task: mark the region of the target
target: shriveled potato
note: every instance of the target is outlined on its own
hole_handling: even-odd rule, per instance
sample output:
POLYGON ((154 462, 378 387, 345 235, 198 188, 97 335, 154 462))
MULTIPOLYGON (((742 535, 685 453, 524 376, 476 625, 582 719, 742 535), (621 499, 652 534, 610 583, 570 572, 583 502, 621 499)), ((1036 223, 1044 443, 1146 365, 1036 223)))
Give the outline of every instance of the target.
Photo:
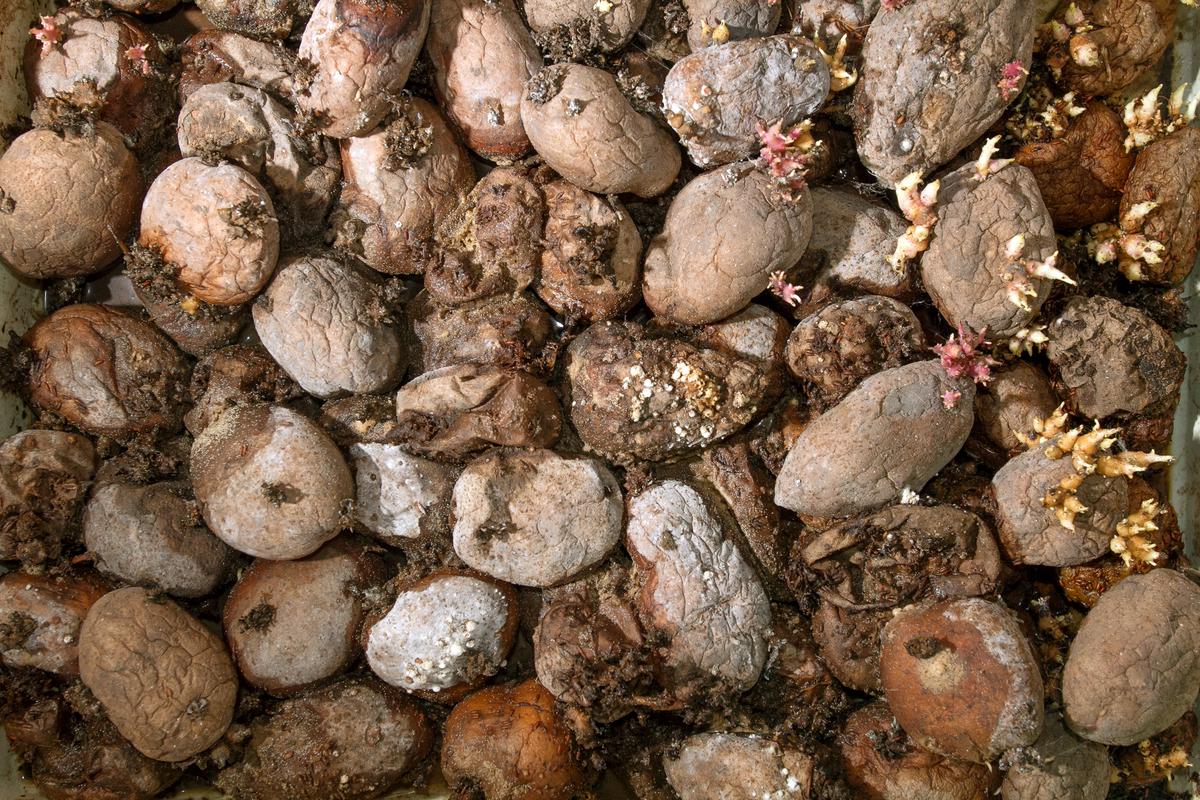
POLYGON ((882 691, 879 669, 879 640, 882 629, 891 618, 891 612, 875 610, 852 611, 826 601, 819 604, 811 619, 813 637, 817 642, 824 662, 841 683, 849 688, 864 692, 877 694, 882 691))
POLYGON ((196 499, 209 529, 233 548, 253 556, 270 559, 296 559, 314 552, 343 526, 355 492, 351 474, 335 444, 311 421, 289 409, 264 405, 233 405, 197 436, 192 449, 191 472, 196 499))
POLYGON ((438 571, 402 590, 386 615, 372 625, 366 636, 366 659, 373 672, 387 682, 408 692, 443 702, 453 702, 500 670, 515 639, 518 619, 516 594, 511 587, 494 580, 465 573, 438 571))
POLYGON ((678 61, 670 71, 663 86, 663 105, 668 123, 680 137, 692 161, 701 168, 743 160, 756 153, 761 145, 757 125, 781 122, 785 130, 808 117, 823 103, 830 91, 830 72, 813 42, 801 36, 788 34, 740 40, 702 49, 678 61))
POLYGON ((869 377, 839 403, 807 426, 791 447, 781 469, 775 489, 775 502, 800 514, 819 516, 842 516, 869 510, 899 500, 904 490, 919 492, 926 482, 955 456, 970 433, 973 421, 974 384, 949 377, 938 361, 925 361, 886 370, 869 377), (942 396, 948 391, 962 394, 949 409, 942 396))
POLYGON ((976 393, 975 407, 977 430, 981 431, 992 443, 1005 452, 1018 453, 1026 448, 1019 436, 1032 437, 1035 433, 1035 422, 1049 418, 1054 413, 1059 401, 1047 376, 1037 367, 1026 361, 1021 360, 994 370, 990 381, 976 393))
POLYGON ((652 197, 664 193, 674 180, 681 165, 680 154, 670 135, 650 117, 635 110, 621 92, 613 76, 604 70, 577 64, 557 64, 545 68, 530 79, 521 98, 520 111, 529 139, 536 150, 555 171, 572 183, 586 190, 602 194, 632 193, 642 197, 652 197))
POLYGON ((26 430, 12 436, 0 443, 0 560, 17 560, 33 568, 59 556, 63 542, 74 538, 76 523, 98 463, 93 444, 83 435, 49 430, 26 430))
POLYGON ((636 226, 626 209, 614 198, 602 198, 584 190, 567 181, 559 179, 542 186, 547 212, 539 275, 535 288, 540 298, 558 313, 570 317, 596 321, 613 318, 628 310, 640 298, 640 267, 642 242, 636 226))
POLYGON ((245 758, 220 772, 215 782, 222 791, 245 800, 272 800, 283 796, 295 800, 324 800, 335 797, 376 797, 405 782, 432 747, 433 733, 425 714, 410 700, 375 679, 356 677, 283 701, 273 713, 252 723, 245 758))
POLYGON ((608 52, 620 49, 629 42, 641 25, 652 0, 623 0, 608 7, 598 7, 588 0, 526 0, 523 6, 530 28, 544 39, 583 37, 588 51, 608 52))
POLYGON ((813 227, 812 207, 806 191, 795 197, 785 196, 774 190, 774 181, 765 171, 746 161, 704 174, 686 184, 672 201, 662 232, 648 246, 644 267, 643 294, 646 303, 654 313, 681 324, 700 324, 718 321, 742 310, 754 297, 764 291, 771 273, 789 268, 803 254, 813 227))
POLYGON ((1132 745, 1165 729, 1191 707, 1200 688, 1200 664, 1196 642, 1200 634, 1200 589, 1181 573, 1164 567, 1143 574, 1130 576, 1105 593, 1086 616, 1070 648, 1062 680, 1064 716, 1068 727, 1082 738, 1111 745, 1132 745))
POLYGON ((565 581, 603 559, 620 539, 623 514, 622 494, 613 474, 599 461, 584 457, 565 457, 546 449, 490 453, 468 464, 454 486, 454 551, 471 567, 499 579, 524 586, 551 586, 565 581))
POLYGON ((415 453, 432 457, 458 459, 491 445, 547 447, 557 441, 562 425, 561 412, 556 394, 541 381, 525 373, 512 373, 495 367, 460 365, 424 373, 403 386, 396 394, 397 429, 394 437, 415 453))
POLYGON ((1094 418, 1138 413, 1166 405, 1169 409, 1175 403, 1185 373, 1186 359, 1167 332, 1141 311, 1124 305, 1110 297, 1074 297, 1048 328, 1047 354, 1066 388, 1070 403, 1080 414, 1094 418))
POLYGON ((33 364, 26 383, 30 399, 37 410, 53 413, 89 433, 120 438, 153 431, 172 432, 180 427, 187 369, 184 359, 165 337, 138 317, 103 305, 81 304, 64 307, 33 326, 25 335, 24 342, 30 348, 33 364))
POLYGON ((341 394, 385 391, 394 387, 401 377, 405 364, 403 345, 382 304, 377 285, 362 271, 333 257, 317 254, 285 258, 266 293, 251 308, 255 329, 269 353, 300 386, 315 396, 326 398, 341 394))
POLYGON ((93 605, 80 631, 79 664, 82 681, 100 702, 119 732, 147 757, 169 762, 183 761, 208 748, 220 738, 232 720, 238 684, 233 664, 219 637, 174 602, 141 588, 131 587, 108 593, 93 605))
POLYGON ((1057 715, 1047 715, 1042 733, 1031 747, 1032 755, 1025 764, 1020 760, 1008 769, 1000 789, 1000 797, 1005 800, 1103 800, 1109 791, 1110 769, 1107 748, 1099 744, 1079 739, 1064 728, 1062 718, 1057 715))
POLYGON ((414 369, 423 372, 464 363, 493 365, 543 373, 553 361, 555 345, 550 341, 553 323, 545 308, 528 294, 501 295, 456 306, 447 306, 437 302, 425 291, 416 296, 407 309, 414 339, 412 356, 414 369))
POLYGON ((979 182, 974 165, 969 164, 944 177, 938 197, 938 219, 929 248, 922 256, 920 266, 925 289, 949 324, 999 337, 1011 335, 1032 320, 1050 294, 1051 279, 1027 273, 1024 262, 1045 262, 1057 249, 1053 223, 1042 199, 1033 173, 1021 166, 1012 164, 979 182), (1025 236, 1022 251, 1016 259, 1007 250, 1015 236, 1025 236), (1020 284, 1027 282, 1035 294, 1023 293, 1014 301, 1020 284))
POLYGON ((1158 64, 1163 53, 1174 37, 1176 11, 1175 4, 1156 0, 1081 0, 1071 12, 1069 3, 1063 1, 1054 12, 1053 21, 1058 22, 1067 33, 1065 41, 1056 37, 1046 56, 1062 86, 1088 96, 1105 96, 1117 92, 1138 80, 1158 64), (1073 25, 1066 21, 1078 14, 1083 24, 1073 25))
POLYGON ((181 104, 200 86, 227 81, 262 89, 293 105, 304 84, 295 52, 279 44, 269 43, 235 32, 218 28, 210 28, 198 32, 189 37, 180 47, 181 74, 179 80, 179 96, 181 104))
POLYGON ((451 467, 408 453, 400 446, 382 443, 356 443, 350 447, 349 454, 356 484, 355 520, 358 525, 387 545, 398 546, 411 540, 439 538, 449 535, 450 497, 459 472, 451 467))
POLYGON ((14 571, 0 577, 0 663, 9 668, 31 667, 67 676, 78 675, 78 652, 79 630, 92 605, 107 592, 108 587, 92 573, 66 573, 50 576, 14 571))
POLYGON ((33 279, 69 278, 92 274, 105 268, 121 254, 120 243, 131 231, 136 219, 142 184, 136 160, 124 144, 119 130, 105 123, 98 123, 92 136, 35 129, 18 136, 0 157, 0 258, 21 276, 33 279))
POLYGON ((767 655, 765 638, 770 624, 769 604, 759 579, 741 556, 727 531, 699 491, 685 483, 670 479, 650 486, 630 499, 626 544, 637 568, 639 614, 647 626, 665 639, 664 667, 678 703, 686 703, 689 691, 715 687, 718 691, 739 692, 752 686, 758 679, 767 655))
POLYGON ((306 558, 292 561, 255 561, 229 593, 223 612, 224 635, 240 672, 248 683, 276 695, 289 695, 344 671, 359 653, 357 638, 364 618, 363 593, 383 581, 386 574, 381 557, 355 538, 343 537, 330 542, 306 558))
POLYGON ((687 30, 687 40, 692 52, 719 43, 724 32, 716 33, 722 24, 727 30, 727 41, 733 41, 768 36, 776 31, 781 14, 783 4, 769 0, 684 0, 683 4, 687 11, 689 22, 687 30))
POLYGON ((838 42, 843 36, 847 37, 849 52, 856 53, 861 49, 863 40, 872 20, 878 13, 882 4, 879 0, 799 0, 794 24, 804 35, 830 43, 838 42))
POLYGON ((307 91, 297 97, 297 104, 300 110, 317 116, 323 123, 322 131, 330 137, 339 139, 362 135, 373 129, 387 114, 391 97, 399 95, 407 81, 409 73, 424 40, 429 22, 429 0, 318 0, 301 38, 298 55, 317 66, 307 91))
POLYGON ((502 163, 514 161, 527 153, 531 145, 522 121, 521 99, 526 81, 542 67, 542 57, 512 0, 431 0, 432 6, 426 52, 433 68, 434 90, 438 103, 471 150, 483 157, 502 163))
MULTIPOLYGON (((997 89, 1003 66, 1015 61, 1030 66, 1037 15, 1032 0, 977 0, 968 4, 953 0, 936 0, 932 2, 908 3, 880 12, 871 24, 864 43, 860 73, 852 105, 859 155, 865 165, 886 185, 893 185, 912 172, 928 173, 945 164, 997 121, 1015 92, 1006 95, 997 89)), ((1019 90, 1024 82, 1023 74, 1014 88, 1019 90)))
POLYGON ((110 483, 98 487, 88 504, 83 521, 83 538, 98 570, 127 583, 158 589, 179 597, 194 598, 211 594, 230 574, 233 554, 224 543, 204 528, 188 487, 179 483, 157 483, 144 486, 130 483, 110 483))
POLYGON ((475 174, 468 157, 439 110, 425 100, 413 98, 387 126, 360 137, 345 138, 340 144, 345 183, 339 204, 359 234, 362 259, 375 270, 390 274, 422 274, 434 256, 435 232, 467 197, 475 183, 475 174))
POLYGON ((769 737, 752 734, 710 732, 692 735, 681 743, 678 753, 666 756, 663 765, 668 782, 682 800, 738 800, 749 797, 796 797, 802 799, 820 797, 826 779, 813 755, 783 745, 769 737))
POLYGON ((567 402, 572 423, 585 445, 619 463, 635 459, 668 460, 724 438, 744 427, 761 409, 770 389, 768 372, 758 363, 672 337, 652 338, 640 325, 622 322, 601 322, 590 327, 567 347, 565 359, 567 402))
POLYGON ((1008 749, 1033 744, 1041 732, 1043 720, 1043 685, 1037 662, 1014 616, 1000 604, 977 598, 965 598, 912 607, 895 616, 883 629, 880 669, 886 699, 901 726, 919 746, 970 762, 987 763, 1008 749))
POLYGON ((223 348, 205 357, 194 368, 189 392, 193 406, 185 416, 185 423, 190 433, 197 435, 231 406, 269 402, 282 403, 300 395, 299 388, 260 344, 240 344, 223 348))
POLYGON ((220 28, 267 39, 282 39, 288 35, 297 21, 305 4, 296 0, 197 0, 197 6, 207 19, 220 28))

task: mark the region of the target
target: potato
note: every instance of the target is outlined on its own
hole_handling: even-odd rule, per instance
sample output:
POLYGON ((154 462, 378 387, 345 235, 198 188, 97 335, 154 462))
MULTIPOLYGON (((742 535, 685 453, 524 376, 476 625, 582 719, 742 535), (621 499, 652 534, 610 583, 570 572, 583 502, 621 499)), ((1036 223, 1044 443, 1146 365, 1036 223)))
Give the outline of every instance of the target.
POLYGON ((17 560, 33 568, 59 556, 63 541, 75 539, 75 526, 97 467, 97 458, 92 442, 82 435, 48 430, 25 430, 0 442, 0 560, 17 560))
POLYGON ((79 630, 92 605, 107 592, 107 586, 92 573, 63 573, 53 577, 14 571, 0 577, 0 663, 11 669, 35 668, 66 676, 77 675, 79 630))
POLYGON ((831 304, 801 321, 789 335, 786 356, 789 371, 803 384, 808 401, 820 411, 837 404, 864 379, 876 373, 915 361, 928 352, 921 325, 910 309, 900 302, 881 296, 866 297, 831 304))
POLYGON ((374 129, 388 112, 391 98, 402 92, 425 37, 429 21, 429 0, 318 0, 301 38, 298 55, 317 66, 308 90, 297 98, 298 110, 315 115, 323 122, 322 133, 336 139, 362 135, 374 129))
MULTIPOLYGON (((1176 14, 1174 4, 1155 0, 1085 0, 1077 3, 1076 12, 1084 19, 1081 26, 1064 25, 1069 37, 1064 42, 1054 41, 1044 57, 1054 69, 1058 80, 1066 88, 1087 96, 1106 96, 1120 91, 1151 71, 1173 39, 1176 14)), ((1054 12, 1054 21, 1063 24, 1071 14, 1068 3, 1063 2, 1054 12)))
POLYGON ((837 43, 843 36, 847 37, 849 51, 856 54, 861 48, 863 40, 871 22, 880 10, 881 0, 799 0, 794 25, 805 35, 815 40, 820 39, 827 43, 837 43))
POLYGON ((363 594, 384 581, 386 574, 382 558, 361 542, 344 536, 330 542, 306 558, 293 561, 255 561, 229 593, 223 612, 223 627, 228 645, 240 672, 247 682, 274 695, 289 695, 345 671, 359 653, 357 640, 364 617, 363 594))
POLYGON ((1018 436, 1030 437, 1035 435, 1035 422, 1049 418, 1054 413, 1059 401, 1047 376, 1037 367, 1026 361, 1020 360, 992 371, 991 380, 977 391, 975 405, 977 430, 1004 453, 1019 454, 1026 446, 1018 436))
POLYGON ((418 581, 400 592, 388 613, 371 626, 366 636, 366 659, 373 672, 388 683, 427 699, 452 703, 472 689, 476 688, 501 669, 515 639, 518 619, 516 594, 510 586, 490 579, 465 573, 439 571, 418 581))
POLYGON ((658 315, 683 324, 700 324, 718 321, 740 311, 767 287, 770 274, 793 265, 805 251, 813 225, 811 203, 805 190, 794 199, 778 194, 772 177, 748 161, 704 174, 686 184, 672 201, 662 232, 649 243, 644 266, 643 293, 646 304, 658 315))
POLYGON ((489 800, 568 800, 587 788, 593 779, 573 755, 574 740, 570 729, 556 711, 553 697, 533 679, 514 685, 483 689, 468 697, 457 705, 446 720, 441 755, 441 770, 451 787, 473 785, 489 800))
MULTIPOLYGON (((1037 19, 1032 0, 980 0, 967 4, 952 0, 905 4, 894 10, 882 10, 871 24, 864 43, 860 72, 851 107, 860 159, 886 185, 893 185, 913 171, 927 174, 945 164, 993 125, 1016 92, 1006 96, 996 88, 1004 65, 1016 61, 1029 68, 1037 19)), ((1015 89, 1023 87, 1023 75, 1015 89)))
POLYGON ((514 162, 529 151, 530 143, 523 125, 520 104, 525 82, 542 67, 541 55, 512 0, 433 0, 426 51, 433 69, 434 93, 438 103, 470 149, 482 157, 501 163, 514 162))
POLYGON ((622 322, 601 322, 590 327, 567 347, 565 361, 565 398, 574 427, 586 446, 614 461, 628 463, 634 459, 669 460, 731 435, 749 423, 764 405, 770 388, 768 372, 757 363, 671 337, 653 338, 639 325, 622 322))
POLYGON ((1081 415, 1094 418, 1141 413, 1164 407, 1173 409, 1184 375, 1187 360, 1167 332, 1142 312, 1108 297, 1074 297, 1048 328, 1047 355, 1065 386, 1070 403, 1081 415))
POLYGON ((182 352, 198 358, 202 358, 235 342, 249 319, 248 309, 243 306, 224 307, 220 306, 203 306, 192 315, 182 307, 182 303, 190 303, 176 288, 153 279, 143 282, 133 278, 128 261, 123 275, 132 279, 135 294, 156 327, 168 336, 182 352), (167 289, 162 295, 155 290, 167 289))
POLYGON ((900 725, 918 745, 948 756, 977 763, 989 762, 1010 748, 1033 744, 1041 732, 1043 720, 1043 685, 1037 662, 1015 618, 1003 606, 978 598, 944 600, 930 605, 910 607, 894 617, 884 628, 879 665, 886 699, 900 725))
POLYGON ((632 307, 640 297, 641 239, 635 223, 623 205, 614 198, 601 198, 559 178, 542 187, 547 213, 539 274, 535 289, 543 301, 561 315, 593 322, 617 317, 632 307))
POLYGON ((966 165, 944 177, 937 205, 938 220, 933 229, 933 239, 920 261, 921 275, 927 292, 949 325, 1002 337, 1011 335, 1032 321, 1050 293, 1051 280, 1027 273, 1021 261, 1045 262, 1057 249, 1053 223, 1041 199, 1034 173, 1019 165, 1010 165, 980 182, 977 178, 974 165, 966 165), (1014 285, 1026 281, 1036 294, 1019 296, 1023 306, 1013 300, 1014 285), (1016 260, 1006 252, 1013 238, 1024 235, 1024 248, 1016 260))
POLYGON ((118 130, 105 123, 97 123, 94 136, 35 129, 18 136, 0 157, 0 258, 19 275, 35 280, 81 277, 103 270, 121 254, 120 244, 133 228, 141 195, 141 181, 136 160, 124 144, 118 130))
POLYGON ((1200 245, 1200 132, 1190 127, 1184 127, 1172 134, 1147 146, 1138 155, 1121 197, 1120 216, 1122 229, 1127 228, 1163 245, 1159 263, 1136 263, 1140 280, 1178 284, 1185 280, 1193 268, 1200 245), (1134 222, 1134 206, 1148 202, 1158 204, 1139 222, 1134 222))
POLYGON ((527 0, 523 6, 530 28, 544 40, 552 40, 557 37, 583 37, 588 51, 610 52, 618 50, 625 46, 639 29, 652 0, 623 0, 602 11, 587 0, 527 0))
POLYGON ((218 636, 172 601, 141 588, 129 587, 105 594, 91 608, 80 631, 79 664, 82 681, 102 705, 119 732, 145 756, 169 762, 184 761, 208 748, 220 738, 232 720, 238 685, 237 676, 229 656, 218 636))
POLYGON ((685 0, 684 4, 690 21, 687 31, 688 44, 693 52, 720 42, 714 39, 714 31, 724 24, 728 31, 728 40, 732 41, 769 36, 777 29, 782 9, 780 3, 767 0, 685 0))
POLYGON ((1001 800, 1088 800, 1092 798, 1104 799, 1109 791, 1110 771, 1107 747, 1079 739, 1064 728, 1061 716, 1048 714, 1041 735, 1031 748, 1032 754, 1031 763, 1018 763, 1007 770, 1000 791, 1001 800))
POLYGON ((324 800, 335 797, 375 797, 408 780, 431 748, 433 734, 426 716, 414 703, 375 679, 356 677, 283 701, 273 714, 253 722, 244 760, 221 771, 215 783, 224 792, 245 800, 274 800, 283 796, 295 800, 324 800))
POLYGON ((146 432, 173 432, 180 427, 187 364, 171 343, 151 326, 132 315, 101 305, 80 304, 64 307, 35 324, 22 339, 30 349, 33 363, 26 385, 32 405, 42 413, 53 413, 90 434, 122 438, 146 432))
POLYGON ((196 436, 231 406, 268 402, 282 403, 301 395, 300 389, 274 361, 260 344, 240 344, 223 348, 205 357, 195 366, 189 391, 193 406, 185 416, 185 422, 190 433, 196 436))
POLYGON ((642 197, 654 197, 666 191, 675 179, 681 163, 680 154, 670 135, 648 116, 635 110, 621 92, 613 76, 603 70, 578 64, 557 64, 545 68, 530 79, 521 98, 520 113, 530 140, 538 154, 561 176, 582 189, 602 194, 632 193, 642 197))
POLYGON ((806 427, 791 447, 778 476, 775 491, 775 503, 799 514, 818 516, 843 516, 870 510, 898 500, 905 490, 919 492, 926 482, 955 456, 968 436, 973 422, 974 385, 961 379, 950 379, 937 361, 925 361, 885 370, 868 378, 839 403, 806 427), (962 392, 952 408, 947 408, 941 397, 947 391, 962 392))
POLYGON ((209 530, 235 549, 256 557, 279 560, 299 558, 313 553, 343 527, 354 495, 353 479, 341 454, 325 433, 312 422, 287 408, 264 405, 233 405, 196 437, 191 456, 192 481, 197 501, 209 530))
POLYGON ((379 443, 356 443, 349 448, 351 466, 354 472, 357 491, 354 513, 356 524, 386 544, 396 547, 408 541, 420 539, 431 540, 449 536, 451 494, 459 472, 448 466, 407 453, 401 446, 379 443))
POLYGON ((231 31, 211 27, 191 35, 180 47, 181 74, 179 80, 179 98, 182 105, 200 86, 227 81, 262 89, 291 105, 295 105, 295 98, 307 84, 295 53, 280 44, 269 43, 231 31))
POLYGON ((692 735, 683 741, 677 754, 664 757, 663 765, 667 779, 681 800, 738 800, 749 797, 795 797, 804 800, 823 796, 821 784, 826 781, 814 757, 798 749, 791 749, 763 735, 711 732, 692 735))
POLYGON ((556 344, 550 341, 554 323, 545 308, 528 294, 501 295, 456 306, 443 305, 432 299, 428 292, 420 292, 406 309, 413 333, 412 356, 414 369, 421 372, 467 363, 499 366, 543 373, 553 362, 556 344))
POLYGON ((435 254, 435 232, 467 197, 475 183, 475 174, 465 150, 458 142, 439 110, 425 100, 413 98, 387 126, 363 136, 344 139, 340 144, 345 183, 339 203, 350 221, 361 230, 360 243, 362 259, 375 270, 390 274, 422 274, 435 254))
POLYGON ((424 373, 403 386, 396 394, 397 428, 395 436, 398 442, 420 455, 446 459, 459 459, 492 445, 546 447, 557 441, 562 425, 561 409, 555 392, 533 376, 519 372, 511 373, 495 367, 460 365, 424 373))
POLYGON ((298 384, 314 396, 326 398, 345 393, 385 391, 397 385, 406 363, 400 336, 385 316, 377 285, 363 273, 330 256, 303 255, 284 259, 270 287, 252 309, 255 328, 267 350, 298 384))
POLYGON ((358 443, 390 444, 397 426, 394 398, 389 395, 353 395, 348 397, 327 401, 321 407, 317 421, 331 436, 339 446, 348 447, 358 443))
POLYGON ((640 590, 638 597, 639 615, 650 630, 663 638, 665 678, 679 704, 686 704, 690 692, 710 687, 719 692, 741 692, 756 683, 767 656, 765 638, 771 621, 767 597, 753 569, 744 561, 720 520, 696 488, 679 481, 669 480, 654 484, 630 498, 626 545, 635 562, 640 590))
POLYGON ((1200 590, 1181 573, 1161 567, 1146 574, 1130 576, 1105 593, 1086 616, 1070 648, 1062 680, 1064 716, 1069 729, 1085 739, 1112 745, 1132 745, 1165 729, 1191 707, 1200 688, 1200 664, 1195 643, 1200 633, 1200 590))
POLYGON ((307 4, 292 0, 198 0, 197 8, 217 27, 266 39, 282 39, 286 37, 302 14, 302 8, 307 4))
POLYGON ((695 329, 694 343, 758 363, 769 373, 782 379, 787 341, 790 331, 790 323, 780 315, 762 305, 750 304, 745 309, 723 320, 695 329))
POLYGON ((110 483, 99 487, 89 501, 83 521, 83 538, 97 570, 127 583, 158 589, 178 597, 197 598, 211 594, 231 572, 233 556, 229 548, 201 525, 198 511, 186 484, 158 483, 142 486, 130 483, 110 483))
POLYGON ((699 50, 678 61, 669 72, 663 87, 663 106, 667 121, 679 136, 693 162, 702 168, 746 159, 756 153, 761 145, 756 125, 780 122, 785 130, 810 116, 825 100, 830 90, 829 70, 814 44, 804 37, 788 34, 736 41, 699 50))
POLYGON ((468 464, 454 486, 454 550, 471 568, 516 585, 545 587, 562 583, 603 559, 616 546, 621 534, 623 514, 622 493, 613 474, 599 461, 584 457, 565 457, 548 450, 490 453, 468 464))

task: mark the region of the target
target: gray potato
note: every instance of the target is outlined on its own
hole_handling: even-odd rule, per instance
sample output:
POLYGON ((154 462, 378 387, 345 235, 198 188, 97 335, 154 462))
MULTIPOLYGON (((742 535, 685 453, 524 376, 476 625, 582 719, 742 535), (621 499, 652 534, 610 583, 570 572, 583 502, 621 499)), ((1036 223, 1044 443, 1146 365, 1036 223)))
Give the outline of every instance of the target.
POLYGON ((685 0, 683 4, 687 10, 690 23, 687 30, 688 44, 693 52, 715 44, 711 32, 723 23, 728 27, 729 40, 733 41, 768 36, 774 32, 778 26, 783 4, 773 0, 685 0))
POLYGON ((350 462, 355 475, 356 488, 355 519, 358 526, 388 545, 399 546, 412 540, 441 538, 449 535, 451 495, 459 472, 454 468, 408 453, 399 445, 364 442, 353 444, 349 449, 350 462))
POLYGON ((1046 718, 1041 736, 1031 747, 1035 757, 1030 764, 1018 763, 1007 770, 1000 791, 1001 800, 1104 800, 1109 790, 1110 768, 1107 748, 1100 744, 1079 739, 1064 728, 1061 716, 1053 715, 1046 718))

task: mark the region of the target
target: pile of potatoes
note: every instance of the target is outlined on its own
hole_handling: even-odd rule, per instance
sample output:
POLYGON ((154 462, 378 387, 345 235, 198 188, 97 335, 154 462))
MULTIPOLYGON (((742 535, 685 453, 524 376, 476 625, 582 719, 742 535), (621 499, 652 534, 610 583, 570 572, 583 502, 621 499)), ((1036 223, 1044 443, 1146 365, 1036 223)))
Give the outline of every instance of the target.
POLYGON ((0 261, 19 279, 45 288, 45 314, 0 352, 0 386, 28 405, 30 426, 0 443, 0 720, 26 777, 54 800, 151 800, 198 780, 237 800, 365 800, 409 791, 464 800, 1090 800, 1165 797, 1190 776, 1200 678, 1200 594, 1163 469, 1188 365, 1175 339, 1188 327, 1183 287, 1200 248, 1200 139, 1185 95, 1152 88, 1173 43, 1196 17, 1170 0, 1065 0, 1054 10, 1023 0, 253 0, 76 0, 32 20, 21 66, 32 115, 0 138, 0 261))

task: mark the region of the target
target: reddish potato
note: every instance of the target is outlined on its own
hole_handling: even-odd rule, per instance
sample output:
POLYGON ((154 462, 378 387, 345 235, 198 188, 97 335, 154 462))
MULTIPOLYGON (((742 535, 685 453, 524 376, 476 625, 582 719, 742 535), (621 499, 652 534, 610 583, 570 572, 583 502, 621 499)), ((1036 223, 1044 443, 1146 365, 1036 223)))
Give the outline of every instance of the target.
POLYGON ((358 525, 386 544, 397 547, 414 540, 433 540, 449 536, 451 494, 459 472, 453 468, 407 453, 399 446, 381 443, 355 443, 349 450, 357 491, 355 506, 355 518, 358 525))
POLYGON ((36 567, 59 556, 63 541, 73 539, 76 524, 97 466, 97 457, 92 443, 85 437, 77 434, 43 430, 27 430, 6 439, 0 446, 0 560, 20 560, 25 566, 36 567))
POLYGON ((690 20, 687 31, 688 44, 693 52, 721 42, 713 35, 723 23, 728 32, 728 41, 734 41, 769 36, 777 29, 782 9, 782 3, 765 0, 685 0, 683 4, 690 20))
POLYGON ((1156 66, 1165 50, 1174 38, 1175 4, 1158 0, 1081 0, 1071 12, 1069 3, 1061 3, 1053 17, 1067 36, 1062 42, 1057 35, 1045 57, 1060 81, 1066 88, 1088 96, 1104 96, 1113 94, 1135 82, 1156 66), (1081 26, 1070 25, 1066 20, 1074 15, 1082 18, 1081 26))
POLYGON ((8 668, 32 667, 68 676, 79 674, 78 653, 79 630, 92 605, 107 592, 107 587, 93 575, 66 573, 51 577, 19 572, 9 572, 0 578, 0 661, 8 668))
POLYGON ((767 737, 754 734, 703 733, 690 736, 682 742, 677 754, 665 756, 663 765, 668 782, 682 800, 740 800, 744 798, 771 798, 796 797, 802 800, 823 796, 822 785, 825 781, 815 757, 800 750, 785 747, 767 737))
POLYGON ((602 10, 587 0, 526 0, 523 6, 530 28, 545 39, 584 35, 587 42, 587 51, 609 52, 621 49, 635 34, 643 22, 652 0, 624 0, 602 10))
POLYGON ((993 371, 991 380, 977 391, 975 405, 977 430, 983 433, 991 443, 1007 453, 1019 453, 1026 448, 1019 436, 1030 437, 1035 435, 1035 422, 1049 418, 1060 403, 1048 378, 1040 369, 1023 360, 993 371))
POLYGON ((194 33, 180 47, 181 74, 179 81, 179 97, 182 105, 199 86, 227 81, 255 87, 269 92, 292 105, 305 83, 296 55, 281 45, 269 43, 227 30, 213 28, 194 33))
POLYGON ((1093 797, 1103 800, 1109 790, 1110 768, 1107 748, 1099 744, 1078 739, 1064 728, 1061 717, 1055 715, 1046 719, 1042 734, 1031 748, 1033 756, 1028 764, 1018 763, 1007 770, 1000 791, 1001 800, 1088 800, 1093 797))

